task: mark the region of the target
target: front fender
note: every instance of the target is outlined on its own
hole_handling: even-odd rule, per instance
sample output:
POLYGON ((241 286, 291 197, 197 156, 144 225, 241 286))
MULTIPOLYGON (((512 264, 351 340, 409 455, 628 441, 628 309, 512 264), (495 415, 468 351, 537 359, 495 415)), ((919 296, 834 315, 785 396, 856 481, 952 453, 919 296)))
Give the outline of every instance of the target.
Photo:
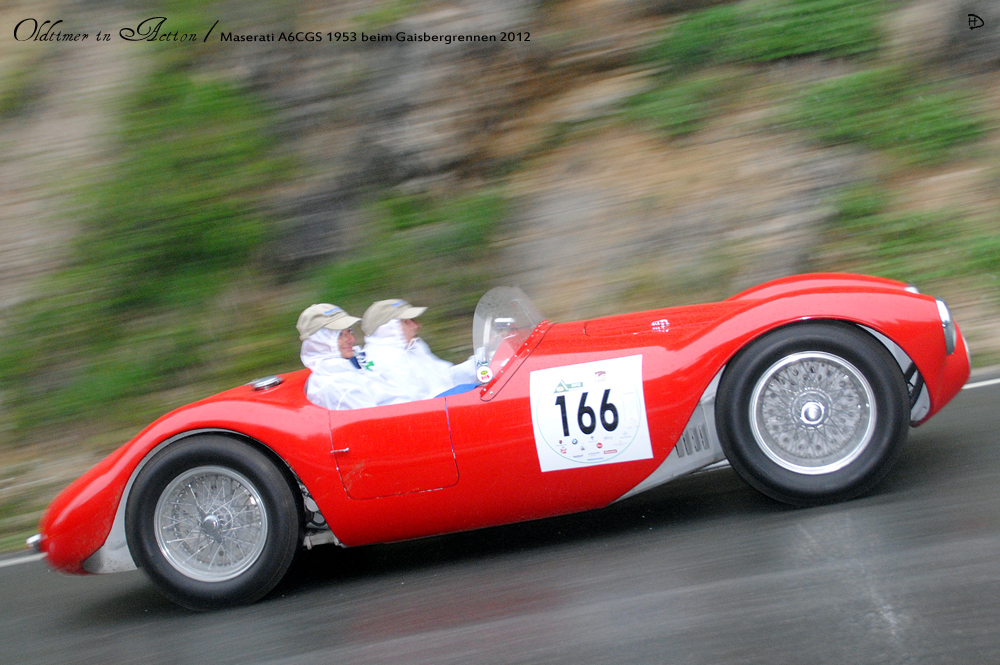
POLYGON ((37 547, 47 554, 47 561, 52 568, 67 573, 85 575, 84 562, 105 544, 116 520, 116 515, 127 500, 125 491, 141 464, 160 446, 201 431, 227 431, 260 443, 284 461, 307 487, 326 482, 326 477, 337 472, 329 463, 331 447, 327 411, 306 401, 302 388, 309 372, 303 371, 287 376, 284 384, 276 389, 257 393, 247 385, 181 408, 160 418, 127 443, 100 462, 60 493, 45 512, 39 524, 41 539, 37 547))
POLYGON ((958 331, 955 352, 947 353, 940 317, 934 297, 873 285, 860 285, 843 285, 835 288, 777 293, 747 309, 739 312, 718 327, 715 332, 722 336, 742 337, 739 349, 760 336, 780 327, 800 321, 823 319, 837 320, 856 324, 880 333, 900 347, 916 366, 928 388, 930 407, 921 422, 935 414, 959 392, 970 374, 969 358, 963 337, 958 331))

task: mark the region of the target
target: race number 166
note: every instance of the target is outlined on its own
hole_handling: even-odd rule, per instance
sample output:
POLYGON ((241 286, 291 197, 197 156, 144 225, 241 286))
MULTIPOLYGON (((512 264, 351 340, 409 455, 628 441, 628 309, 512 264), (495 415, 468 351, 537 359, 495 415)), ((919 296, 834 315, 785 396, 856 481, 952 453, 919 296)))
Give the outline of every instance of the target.
MULTIPOLYGON (((605 389, 597 412, 587 404, 589 392, 582 392, 575 410, 576 425, 584 435, 591 435, 595 430, 599 419, 601 425, 606 432, 613 432, 619 425, 619 416, 617 408, 609 399, 611 390, 605 389)), ((560 411, 563 435, 569 438, 570 434, 569 420, 571 407, 567 407, 566 395, 559 395, 555 400, 555 404, 560 411)))

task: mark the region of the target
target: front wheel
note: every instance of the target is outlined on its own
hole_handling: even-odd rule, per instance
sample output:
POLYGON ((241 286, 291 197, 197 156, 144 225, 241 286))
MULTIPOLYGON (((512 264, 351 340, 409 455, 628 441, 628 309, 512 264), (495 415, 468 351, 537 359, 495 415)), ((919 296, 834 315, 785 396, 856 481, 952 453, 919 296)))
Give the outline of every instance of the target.
POLYGON ((157 455, 142 469, 131 491, 126 508, 126 532, 130 551, 137 565, 145 571, 165 595, 180 604, 195 610, 253 602, 271 590, 285 574, 297 549, 299 533, 297 505, 288 483, 278 469, 261 452, 231 439, 215 435, 200 435, 169 446, 157 455))
POLYGON ((751 485, 773 498, 793 504, 810 504, 847 499, 869 490, 889 469, 905 441, 910 422, 906 386, 898 366, 886 349, 868 334, 849 324, 827 322, 800 324, 782 328, 752 343, 738 354, 725 370, 717 396, 717 427, 723 449, 734 468, 751 485))

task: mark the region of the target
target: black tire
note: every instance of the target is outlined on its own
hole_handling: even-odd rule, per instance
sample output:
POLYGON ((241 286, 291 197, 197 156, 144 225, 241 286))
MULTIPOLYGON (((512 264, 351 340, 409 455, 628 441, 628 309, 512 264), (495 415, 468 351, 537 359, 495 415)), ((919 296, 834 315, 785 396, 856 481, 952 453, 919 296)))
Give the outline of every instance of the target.
POLYGON ((128 546, 135 562, 168 598, 188 608, 200 610, 254 602, 269 592, 285 575, 300 542, 299 519, 295 497, 284 476, 264 454, 247 445, 221 435, 197 435, 166 447, 147 463, 138 476, 128 498, 125 519, 128 546))
POLYGON ((725 369, 716 398, 716 422, 721 444, 730 463, 745 481, 768 496, 790 504, 807 505, 850 499, 869 490, 885 475, 900 453, 909 429, 909 403, 902 373, 890 353, 869 334, 853 325, 837 322, 795 324, 767 334, 739 352, 725 369))

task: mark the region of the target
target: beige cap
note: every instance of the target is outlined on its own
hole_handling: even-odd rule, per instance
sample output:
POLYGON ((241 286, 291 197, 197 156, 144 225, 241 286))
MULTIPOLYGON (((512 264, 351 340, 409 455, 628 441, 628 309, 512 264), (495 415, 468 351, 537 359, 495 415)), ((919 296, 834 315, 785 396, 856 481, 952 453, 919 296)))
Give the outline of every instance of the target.
POLYGON ((298 319, 296 328, 300 334, 300 341, 303 341, 322 328, 326 328, 337 331, 347 329, 362 319, 348 315, 342 308, 328 303, 321 303, 312 305, 302 312, 298 319))
POLYGON ((371 335, 381 326, 393 319, 413 319, 426 311, 427 307, 414 307, 404 300, 398 299, 391 299, 374 302, 366 311, 362 319, 362 329, 366 335, 371 335))

